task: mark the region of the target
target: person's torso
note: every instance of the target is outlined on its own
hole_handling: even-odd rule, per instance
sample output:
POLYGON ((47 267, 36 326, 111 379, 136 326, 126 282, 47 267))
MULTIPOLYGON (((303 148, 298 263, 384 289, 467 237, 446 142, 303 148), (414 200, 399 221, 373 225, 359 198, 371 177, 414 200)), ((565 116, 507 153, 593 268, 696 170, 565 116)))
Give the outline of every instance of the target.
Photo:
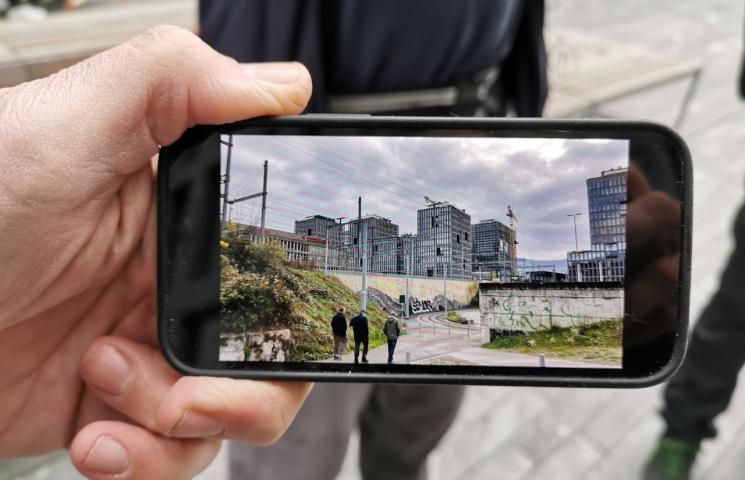
POLYGON ((385 332, 386 336, 390 339, 393 339, 398 337, 398 325, 396 321, 386 321, 385 328, 385 332))
POLYGON ((519 0, 408 0, 404 2, 397 0, 344 0, 331 3, 334 11, 324 17, 327 82, 327 90, 334 93, 367 93, 422 89, 453 85, 491 66, 499 64, 510 52, 523 6, 519 0))

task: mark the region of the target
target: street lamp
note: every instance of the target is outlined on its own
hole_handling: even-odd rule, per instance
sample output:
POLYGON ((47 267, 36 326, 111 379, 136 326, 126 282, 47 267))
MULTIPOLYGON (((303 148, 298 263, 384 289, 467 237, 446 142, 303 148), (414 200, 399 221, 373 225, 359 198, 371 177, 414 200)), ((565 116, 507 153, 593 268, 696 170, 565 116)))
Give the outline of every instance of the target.
POLYGON ((567 214, 568 217, 572 217, 573 219, 574 228, 575 244, 575 251, 579 251, 578 246, 577 228, 576 221, 576 217, 582 214, 582 212, 578 212, 578 213, 571 214, 567 214))

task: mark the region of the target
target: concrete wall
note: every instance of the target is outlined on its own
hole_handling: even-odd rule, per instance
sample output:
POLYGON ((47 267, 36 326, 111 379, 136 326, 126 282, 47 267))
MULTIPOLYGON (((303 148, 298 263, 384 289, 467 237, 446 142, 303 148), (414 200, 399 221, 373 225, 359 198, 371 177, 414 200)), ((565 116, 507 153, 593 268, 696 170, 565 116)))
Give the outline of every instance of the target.
MULTIPOLYGON (((368 286, 379 290, 398 301, 400 295, 405 294, 406 286, 406 277, 402 275, 382 275, 368 274, 367 279, 368 286)), ((410 295, 421 301, 434 301, 435 297, 443 294, 443 280, 434 278, 410 277, 410 295)), ((469 302, 477 291, 477 284, 473 281, 451 279, 447 280, 447 296, 449 300, 465 304, 469 302)), ((338 278, 346 287, 358 292, 361 288, 361 273, 328 272, 338 278)))
POLYGON ((595 323, 603 320, 623 318, 624 308, 624 290, 620 283, 569 283, 534 285, 528 284, 491 284, 480 284, 480 314, 484 329, 494 329, 500 332, 530 332, 553 327, 571 327, 595 323))

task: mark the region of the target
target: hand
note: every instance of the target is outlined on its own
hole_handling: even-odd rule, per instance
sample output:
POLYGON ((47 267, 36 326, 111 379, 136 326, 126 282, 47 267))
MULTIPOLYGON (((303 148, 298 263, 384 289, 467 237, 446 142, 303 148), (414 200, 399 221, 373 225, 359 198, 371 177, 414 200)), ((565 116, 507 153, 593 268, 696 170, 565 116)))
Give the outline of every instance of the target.
POLYGON ((191 478, 212 460, 223 437, 262 445, 274 441, 286 428, 309 391, 309 384, 256 382, 179 376, 165 361, 158 349, 156 336, 154 167, 151 158, 193 124, 218 124, 256 116, 300 113, 310 96, 311 82, 307 70, 297 63, 242 65, 211 50, 194 35, 174 27, 158 27, 131 41, 48 78, 0 91, 0 372, 0 458, 38 454, 69 446, 75 467, 90 478, 191 478))
POLYGON ((631 304, 635 305, 635 318, 626 318, 624 324, 624 342, 627 348, 657 341, 658 337, 674 329, 677 313, 681 215, 680 203, 662 191, 654 190, 636 165, 632 164, 629 169, 628 182, 627 226, 629 249, 635 253, 626 259, 626 294, 631 304), (654 325, 655 329, 649 330, 648 324, 654 325))

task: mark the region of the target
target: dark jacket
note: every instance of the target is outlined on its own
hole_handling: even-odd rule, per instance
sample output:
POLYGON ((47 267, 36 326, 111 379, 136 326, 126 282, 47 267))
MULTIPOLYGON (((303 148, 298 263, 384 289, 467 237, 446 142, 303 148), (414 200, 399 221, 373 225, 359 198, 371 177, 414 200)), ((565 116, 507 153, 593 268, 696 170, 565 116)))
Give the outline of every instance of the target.
POLYGON ((342 336, 346 337, 347 333, 347 322, 346 318, 344 314, 339 312, 334 315, 331 322, 332 331, 334 335, 342 336))
POLYGON ((368 339, 369 332, 368 319, 364 314, 361 313, 356 316, 350 321, 350 325, 353 329, 355 340, 364 340, 368 339))
POLYGON ((389 317, 386 321, 383 327, 383 331, 389 340, 393 340, 397 339, 400 335, 400 325, 397 319, 393 317, 389 317))
POLYGON ((201 36, 213 48, 242 62, 297 60, 307 65, 313 78, 314 92, 308 108, 310 112, 326 112, 327 95, 417 90, 455 85, 489 67, 500 65, 500 87, 493 92, 519 116, 540 116, 547 94, 546 55, 543 36, 544 0, 405 0, 241 0, 201 0, 199 8, 201 36))

